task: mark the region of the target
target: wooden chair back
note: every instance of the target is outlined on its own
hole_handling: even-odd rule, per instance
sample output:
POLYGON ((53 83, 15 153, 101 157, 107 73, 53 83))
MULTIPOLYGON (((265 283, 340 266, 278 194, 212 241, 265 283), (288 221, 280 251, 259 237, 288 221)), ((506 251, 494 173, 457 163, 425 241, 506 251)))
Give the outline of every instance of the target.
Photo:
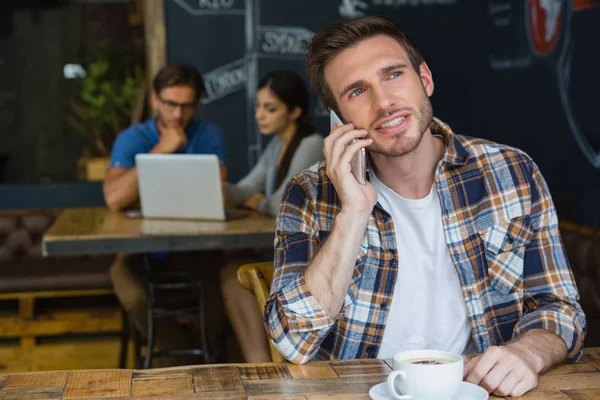
MULTIPOLYGON (((269 296, 269 290, 273 276, 273 262, 262 262, 260 263, 254 263, 243 265, 237 269, 237 280, 243 287, 251 291, 255 296, 259 310, 262 315, 267 300, 269 296)), ((271 356, 273 362, 286 362, 286 360, 273 345, 270 341, 269 344, 271 356)))

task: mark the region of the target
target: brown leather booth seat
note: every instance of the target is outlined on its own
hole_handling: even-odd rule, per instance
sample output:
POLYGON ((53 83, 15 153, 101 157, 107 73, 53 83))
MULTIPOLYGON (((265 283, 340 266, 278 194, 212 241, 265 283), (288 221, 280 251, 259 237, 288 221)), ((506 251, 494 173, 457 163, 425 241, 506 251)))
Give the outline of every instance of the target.
POLYGON ((581 299, 581 304, 586 315, 588 328, 585 343, 586 347, 591 347, 600 346, 600 231, 576 227, 570 224, 563 223, 561 226, 561 233, 567 255, 578 286, 581 299))
POLYGON ((42 257, 41 244, 43 234, 52 224, 60 210, 15 210, 15 211, 0 211, 0 293, 34 291, 112 288, 108 271, 113 257, 42 257))
POLYGON ((128 331, 124 325, 125 317, 113 295, 109 272, 112 257, 42 257, 41 246, 42 237, 58 215, 59 210, 17 210, 13 211, 0 211, 0 307, 2 311, 0 318, 0 361, 0 372, 92 368, 105 368, 126 367, 128 331), (19 340, 18 346, 14 342, 15 338, 19 340))

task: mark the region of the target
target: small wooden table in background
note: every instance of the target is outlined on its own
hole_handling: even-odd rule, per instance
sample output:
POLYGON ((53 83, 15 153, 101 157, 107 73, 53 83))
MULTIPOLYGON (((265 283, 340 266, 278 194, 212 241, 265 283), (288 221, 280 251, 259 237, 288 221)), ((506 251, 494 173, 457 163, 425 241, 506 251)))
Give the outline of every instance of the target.
POLYGON ((126 217, 124 213, 111 212, 104 208, 66 209, 43 237, 43 252, 45 256, 66 256, 125 253, 141 253, 167 251, 217 250, 267 248, 272 247, 275 233, 275 218, 252 214, 248 217, 224 222, 211 221, 161 220, 126 217))
MULTIPOLYGON (((219 399, 296 399, 310 400, 335 398, 342 399, 368 399, 368 392, 371 387, 384 381, 391 370, 391 360, 369 360, 312 362, 305 365, 279 364, 239 364, 192 366, 144 370, 98 370, 24 373, 0 376, 0 399, 99 399, 103 398, 118 399, 200 399, 204 398, 219 399)), ((560 365, 541 376, 537 389, 521 398, 533 400, 579 400, 600 399, 600 348, 586 349, 582 361, 576 364, 560 365)))

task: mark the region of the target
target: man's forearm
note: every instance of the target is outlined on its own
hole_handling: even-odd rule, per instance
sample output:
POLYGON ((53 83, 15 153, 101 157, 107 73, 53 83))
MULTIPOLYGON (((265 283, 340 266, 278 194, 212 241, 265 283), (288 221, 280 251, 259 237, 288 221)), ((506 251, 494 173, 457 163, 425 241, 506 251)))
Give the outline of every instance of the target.
POLYGON ((358 250, 364 237, 369 214, 360 216, 347 214, 342 211, 336 218, 332 231, 326 241, 308 267, 305 274, 306 283, 316 300, 331 318, 337 316, 341 308, 351 281, 358 250))
POLYGON ((135 167, 127 171, 121 176, 108 182, 105 182, 103 190, 104 194, 105 202, 109 209, 113 211, 118 211, 134 203, 137 199, 139 195, 137 171, 135 167))
MULTIPOLYGON (((120 210, 132 204, 138 199, 139 195, 137 168, 133 167, 125 172, 124 174, 106 181, 103 187, 105 202, 110 210, 115 211, 120 210)), ((149 154, 170 154, 174 152, 173 145, 161 140, 150 150, 149 154)))
POLYGON ((567 347, 564 341, 560 337, 553 333, 544 329, 533 329, 524 333, 516 339, 505 346, 516 353, 523 358, 529 360, 530 367, 534 368, 534 372, 538 374, 542 373, 553 366, 564 361, 567 357, 567 347))

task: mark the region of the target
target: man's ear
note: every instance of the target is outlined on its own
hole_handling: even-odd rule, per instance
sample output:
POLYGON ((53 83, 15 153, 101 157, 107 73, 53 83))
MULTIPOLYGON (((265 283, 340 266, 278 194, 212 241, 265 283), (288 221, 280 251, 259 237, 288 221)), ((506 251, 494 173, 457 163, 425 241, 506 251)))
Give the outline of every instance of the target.
POLYGON ((429 68, 425 62, 422 62, 419 68, 419 73, 421 81, 426 92, 429 97, 431 97, 434 91, 434 84, 432 74, 429 68))
POLYGON ((159 106, 160 101, 158 97, 158 94, 153 90, 152 90, 150 98, 152 108, 155 110, 157 110, 159 106))

